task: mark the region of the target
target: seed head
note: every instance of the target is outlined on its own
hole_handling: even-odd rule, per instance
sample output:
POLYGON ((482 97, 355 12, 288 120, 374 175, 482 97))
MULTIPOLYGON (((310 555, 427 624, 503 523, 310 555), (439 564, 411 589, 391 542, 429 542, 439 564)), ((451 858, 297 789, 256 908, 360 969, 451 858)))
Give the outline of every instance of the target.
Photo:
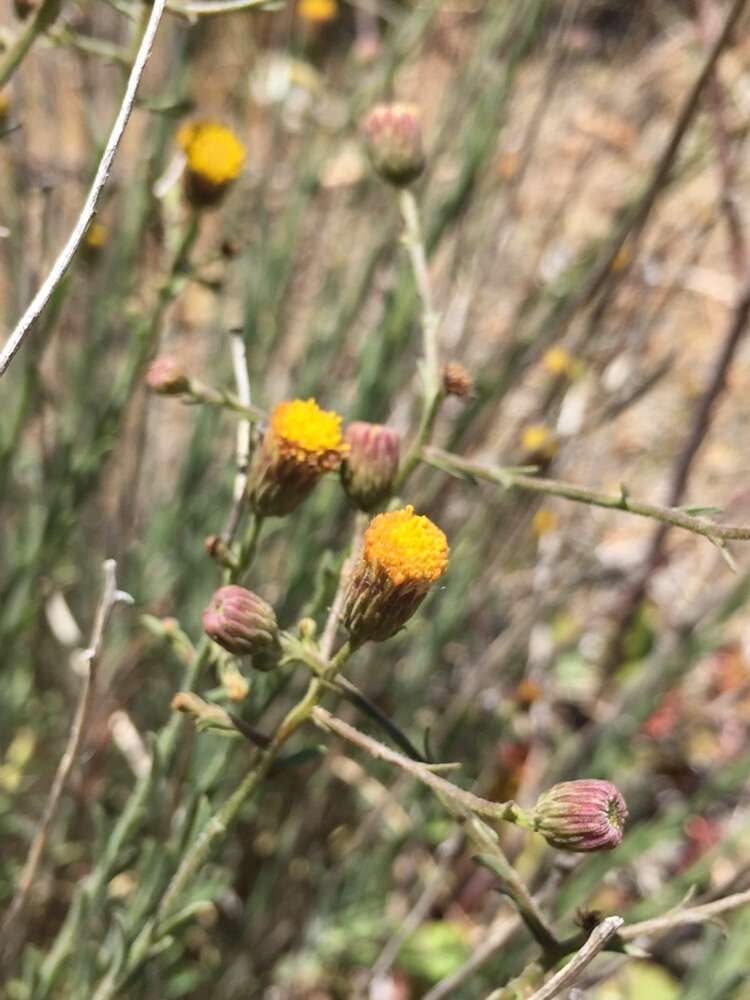
POLYGON ((262 670, 268 670, 278 662, 281 651, 277 621, 273 608, 256 594, 240 586, 228 585, 216 591, 203 615, 203 627, 208 636, 231 653, 238 656, 251 656, 253 666, 262 670))
POLYGON ((369 156, 376 171, 383 179, 396 186, 403 187, 408 186, 423 172, 425 165, 421 124, 418 109, 411 104, 379 104, 369 112, 363 124, 363 132, 369 156))
POLYGON ((306 401, 297 400, 281 403, 272 413, 269 426, 255 459, 250 482, 250 495, 255 509, 261 516, 283 516, 290 513, 308 496, 324 473, 337 469, 347 449, 341 434, 341 417, 336 413, 322 410, 312 398, 306 401))
POLYGON ((348 426, 344 436, 348 451, 341 465, 341 478, 347 496, 357 508, 366 511, 372 510, 389 497, 398 471, 400 459, 400 436, 397 431, 382 425, 356 421, 348 426))
POLYGON ((175 357, 165 355, 154 360, 148 370, 146 377, 146 383, 153 392, 163 395, 178 395, 188 391, 190 387, 190 381, 181 364, 175 357))
POLYGON ((178 141, 184 151, 186 159, 185 188, 186 197, 196 207, 209 207, 218 204, 231 184, 238 178, 244 165, 246 154, 244 146, 233 132, 221 125, 209 122, 199 122, 183 127, 178 134, 178 141))
POLYGON ((448 563, 449 549, 445 534, 425 516, 416 515, 410 505, 403 509, 377 515, 366 530, 362 555, 352 573, 345 600, 343 618, 353 641, 358 644, 368 640, 382 641, 392 636, 412 617, 431 587, 444 573, 448 563))
POLYGON ((624 798, 616 787, 608 781, 593 779, 585 779, 557 784, 540 796, 533 813, 534 828, 543 835, 551 846, 573 852, 589 852, 614 849, 621 843, 628 812, 624 798))

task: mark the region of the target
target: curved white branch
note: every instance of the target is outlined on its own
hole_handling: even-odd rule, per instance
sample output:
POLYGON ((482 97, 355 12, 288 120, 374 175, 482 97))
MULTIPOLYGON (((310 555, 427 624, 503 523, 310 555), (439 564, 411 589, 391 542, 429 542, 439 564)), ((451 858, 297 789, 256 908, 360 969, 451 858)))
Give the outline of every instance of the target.
POLYGON ((57 258, 48 275, 7 340, 0 355, 0 377, 4 374, 35 322, 42 312, 68 268, 94 216, 101 193, 108 179, 112 163, 129 118, 144 69, 151 53, 155 37, 167 0, 155 0, 130 74, 123 99, 86 200, 76 223, 65 245, 57 258))

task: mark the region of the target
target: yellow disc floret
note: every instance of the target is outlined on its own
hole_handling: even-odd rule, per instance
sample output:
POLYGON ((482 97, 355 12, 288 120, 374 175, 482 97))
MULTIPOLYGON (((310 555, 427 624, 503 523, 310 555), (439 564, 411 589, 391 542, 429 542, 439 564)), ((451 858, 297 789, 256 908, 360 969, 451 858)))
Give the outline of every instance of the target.
POLYGON ((342 437, 341 428, 342 418, 334 412, 322 410, 313 399, 288 401, 278 405, 273 412, 271 419, 271 429, 276 438, 288 446, 312 457, 332 453, 343 454, 346 449, 342 437))
POLYGON ((211 185, 222 186, 234 181, 239 175, 243 167, 246 155, 244 146, 233 132, 223 126, 208 121, 185 126, 179 131, 178 140, 185 153, 189 170, 211 185))
POLYGON ((415 515, 412 505, 400 510, 381 514, 374 518, 365 533, 364 546, 364 560, 373 568, 383 570, 394 585, 409 583, 427 587, 439 579, 447 567, 449 548, 445 534, 425 516, 415 515))

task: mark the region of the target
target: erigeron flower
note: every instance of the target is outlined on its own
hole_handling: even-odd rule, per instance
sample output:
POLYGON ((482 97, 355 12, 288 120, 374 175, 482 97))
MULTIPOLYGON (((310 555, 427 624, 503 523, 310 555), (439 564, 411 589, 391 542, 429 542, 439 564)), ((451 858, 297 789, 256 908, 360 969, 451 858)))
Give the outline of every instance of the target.
POLYGON ((398 432, 384 425, 362 422, 354 422, 347 427, 344 435, 348 450, 341 466, 341 477, 345 492, 354 505, 364 511, 370 511, 389 497, 399 468, 401 439, 398 432))
POLYGON ((264 670, 270 669, 278 662, 281 652, 278 627, 275 613, 272 607, 256 594, 238 585, 230 585, 219 588, 214 594, 203 615, 203 627, 208 636, 235 656, 250 656, 254 667, 264 670))
POLYGON ((306 21, 318 24, 330 22, 336 18, 338 14, 338 5, 337 0, 300 0, 298 11, 300 17, 306 21))
POLYGON ((378 104, 369 113, 363 122, 363 133, 370 158, 375 170, 383 179, 396 186, 406 187, 423 172, 425 166, 420 115, 417 108, 408 104, 378 104))
POLYGON ((255 457, 250 479, 249 492, 254 509, 260 516, 283 516, 292 512, 309 494, 324 474, 337 468, 347 450, 341 431, 341 417, 333 412, 322 410, 313 399, 287 401, 277 406, 271 416, 269 426, 255 457))
POLYGON ((221 125, 210 122, 199 122, 184 126, 178 132, 178 141, 186 156, 185 192, 189 201, 196 207, 209 207, 219 202, 228 188, 239 176, 244 165, 246 154, 244 146, 233 132, 221 125))
POLYGON ((353 643, 357 645, 368 640, 382 641, 392 636, 412 617, 432 586, 444 573, 448 563, 449 549, 445 534, 425 516, 416 515, 412 506, 403 509, 380 514, 372 520, 365 533, 362 554, 353 570, 345 598, 343 618, 353 643))
POLYGON ((537 802, 532 817, 535 830, 543 836, 552 847, 574 852, 588 852, 613 849, 621 843, 628 812, 623 796, 613 784, 605 780, 585 779, 557 784, 542 795, 537 802))

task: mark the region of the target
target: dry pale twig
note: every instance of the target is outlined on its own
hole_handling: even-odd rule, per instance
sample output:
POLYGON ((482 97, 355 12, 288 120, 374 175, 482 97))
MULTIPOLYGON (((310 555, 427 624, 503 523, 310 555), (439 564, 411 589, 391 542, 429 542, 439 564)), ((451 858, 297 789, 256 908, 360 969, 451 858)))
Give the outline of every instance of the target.
POLYGON ((116 603, 133 603, 133 597, 117 588, 115 560, 107 560, 104 564, 104 587, 95 618, 89 647, 84 654, 88 666, 65 751, 61 759, 41 818, 30 847, 15 894, 0 927, 0 936, 6 943, 6 947, 10 947, 10 931, 14 922, 23 910, 40 865, 53 821, 63 793, 82 746, 95 697, 98 666, 105 630, 116 603))
POLYGON ((627 941, 646 935, 662 933, 679 927, 710 922, 723 913, 750 904, 750 889, 708 903, 668 913, 663 916, 642 921, 628 926, 622 929, 619 934, 620 939, 627 941))
MULTIPOLYGON (((565 966, 556 974, 539 990, 534 993, 529 1000, 550 1000, 572 985, 579 979, 582 972, 605 947, 610 939, 615 935, 624 922, 620 916, 610 916, 597 926, 583 946, 565 966)), ((497 991, 489 995, 487 1000, 501 995, 503 991, 497 991)))
POLYGON ((4 374, 65 274, 94 216, 98 202, 109 176, 112 163, 131 113, 142 74, 151 53, 156 33, 166 5, 166 0, 155 0, 136 55, 121 104, 86 200, 70 236, 53 265, 48 275, 7 340, 0 355, 0 377, 4 374))
MULTIPOLYGON (((236 435, 236 472, 233 490, 233 502, 224 536, 226 542, 231 543, 240 522, 247 483, 252 444, 252 421, 247 417, 243 417, 238 423, 236 435)), ((237 397, 241 405, 249 410, 252 408, 251 388, 248 370, 247 354, 244 338, 241 332, 234 330, 230 334, 230 344, 234 375, 237 389, 237 397)))

